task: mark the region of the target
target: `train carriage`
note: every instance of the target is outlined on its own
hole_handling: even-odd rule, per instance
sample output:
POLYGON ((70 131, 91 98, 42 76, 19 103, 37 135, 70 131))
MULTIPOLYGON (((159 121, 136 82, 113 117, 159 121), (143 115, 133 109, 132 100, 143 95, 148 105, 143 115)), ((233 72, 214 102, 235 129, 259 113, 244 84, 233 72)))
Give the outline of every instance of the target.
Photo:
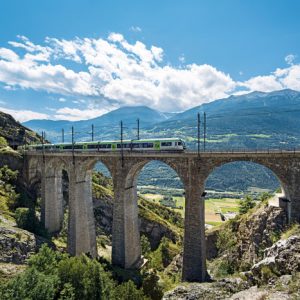
POLYGON ((20 147, 24 150, 25 149, 31 151, 42 151, 40 150, 49 151, 114 151, 153 151, 185 151, 185 144, 183 140, 178 138, 161 138, 159 139, 146 139, 136 140, 110 141, 102 141, 84 142, 68 143, 46 144, 27 145, 26 147, 20 147))

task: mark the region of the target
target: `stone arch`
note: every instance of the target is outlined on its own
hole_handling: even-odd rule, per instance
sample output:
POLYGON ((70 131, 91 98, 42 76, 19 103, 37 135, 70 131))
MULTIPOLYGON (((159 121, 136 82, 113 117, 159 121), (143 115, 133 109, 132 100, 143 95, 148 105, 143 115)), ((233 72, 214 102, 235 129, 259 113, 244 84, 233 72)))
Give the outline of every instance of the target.
POLYGON ((99 162, 105 166, 110 173, 113 178, 114 171, 113 164, 108 160, 102 157, 97 157, 95 158, 90 159, 85 162, 85 168, 88 172, 89 171, 93 170, 97 163, 99 163, 99 162))
POLYGON ((135 163, 129 170, 127 175, 126 178, 126 186, 128 187, 136 185, 137 179, 140 173, 145 166, 150 163, 156 161, 164 164, 169 167, 177 174, 181 181, 184 187, 186 178, 184 177, 180 168, 176 162, 172 160, 168 159, 157 158, 155 159, 145 159, 135 163))
POLYGON ((273 159, 271 160, 261 159, 257 158, 243 157, 240 157, 236 158, 230 158, 222 159, 212 162, 206 173, 205 183, 206 183, 209 176, 217 169, 223 166, 231 163, 242 162, 246 162, 261 166, 267 168, 273 175, 278 181, 281 187, 283 196, 288 198, 289 196, 288 188, 288 184, 286 176, 285 177, 286 174, 281 172, 281 169, 279 165, 273 159))

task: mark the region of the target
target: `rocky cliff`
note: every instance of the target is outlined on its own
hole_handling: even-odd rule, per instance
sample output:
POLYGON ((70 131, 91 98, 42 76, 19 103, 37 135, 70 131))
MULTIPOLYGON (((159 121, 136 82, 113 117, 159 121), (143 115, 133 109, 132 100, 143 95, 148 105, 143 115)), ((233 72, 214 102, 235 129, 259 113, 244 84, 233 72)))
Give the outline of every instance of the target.
MULTIPOLYGON (((208 233, 209 247, 214 254, 208 265, 209 272, 212 278, 212 282, 180 285, 172 291, 165 294, 163 299, 183 299, 258 299, 300 299, 300 227, 296 224, 289 227, 286 223, 286 216, 284 211, 277 207, 263 204, 251 212, 239 217, 223 226, 208 233)), ((175 272, 181 270, 181 261, 179 255, 168 268, 172 265, 175 272)))
POLYGON ((38 134, 17 122, 11 115, 7 114, 4 113, 0 111, 0 136, 4 137, 12 148, 15 148, 20 145, 32 143, 39 143, 41 142, 41 138, 38 134))

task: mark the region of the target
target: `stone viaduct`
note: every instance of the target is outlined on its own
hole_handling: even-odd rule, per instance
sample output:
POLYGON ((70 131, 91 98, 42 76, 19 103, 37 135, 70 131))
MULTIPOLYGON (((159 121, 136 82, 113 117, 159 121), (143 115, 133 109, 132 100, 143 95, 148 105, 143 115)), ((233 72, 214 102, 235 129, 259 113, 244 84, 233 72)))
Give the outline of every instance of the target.
POLYGON ((92 171, 96 163, 100 161, 107 167, 112 176, 114 191, 114 202, 112 240, 112 263, 125 268, 137 268, 141 262, 141 251, 138 216, 137 195, 137 180, 140 170, 149 162, 155 160, 163 162, 175 170, 183 183, 185 191, 185 217, 182 279, 186 281, 205 281, 206 275, 204 200, 202 196, 207 178, 214 169, 226 163, 237 161, 248 161, 263 165, 273 171, 280 183, 286 197, 289 201, 286 209, 290 221, 300 221, 300 152, 234 152, 230 153, 220 152, 207 152, 198 154, 191 152, 178 153, 146 152, 125 152, 122 160, 119 153, 91 152, 36 152, 25 153, 24 175, 29 186, 35 183, 37 177, 41 177, 42 189, 42 219, 49 232, 56 232, 61 229, 63 218, 62 180, 62 169, 68 173, 69 181, 69 209, 68 250, 70 254, 75 255, 89 252, 94 258, 97 254, 95 228, 92 197, 92 171))

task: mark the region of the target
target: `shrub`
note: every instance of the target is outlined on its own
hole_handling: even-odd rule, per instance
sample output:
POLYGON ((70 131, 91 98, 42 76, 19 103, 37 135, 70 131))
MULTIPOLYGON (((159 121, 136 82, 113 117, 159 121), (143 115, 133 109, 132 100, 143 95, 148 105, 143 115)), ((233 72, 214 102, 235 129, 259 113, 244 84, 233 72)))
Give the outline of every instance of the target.
POLYGON ((142 290, 138 290, 134 284, 130 279, 128 282, 122 284, 117 286, 114 290, 110 298, 112 300, 138 300, 149 299, 144 294, 142 290))
POLYGON ((16 222, 18 227, 22 228, 36 234, 46 237, 48 237, 48 234, 36 216, 35 213, 34 209, 22 207, 18 207, 15 212, 15 216, 16 222))
POLYGON ((75 294, 75 299, 82 299, 85 295, 89 295, 89 299, 96 299, 101 297, 102 286, 101 285, 100 273, 99 264, 95 264, 84 257, 77 258, 73 257, 66 260, 61 261, 58 267, 58 273, 61 280, 61 285, 70 284, 74 288, 75 294))
POLYGON ((3 148, 8 146, 7 140, 3 137, 0 136, 0 148, 3 148))
POLYGON ((133 299, 131 300, 147 299, 144 295, 142 290, 138 290, 133 282, 129 281, 118 286, 111 278, 111 274, 104 271, 102 266, 96 259, 91 259, 84 255, 77 257, 69 257, 68 255, 52 250, 43 244, 38 254, 32 256, 28 262, 29 267, 26 271, 6 283, 0 283, 0 299, 7 300, 31 299, 38 300, 58 299, 62 300, 71 299, 94 300, 99 299, 126 300, 133 299))
POLYGON ((68 258, 68 254, 63 254, 57 251, 54 251, 47 246, 47 244, 43 244, 39 251, 36 255, 31 256, 29 260, 28 261, 28 265, 45 274, 56 274, 58 265, 61 260, 68 258))
POLYGON ((151 248, 149 240, 146 235, 142 234, 141 237, 141 246, 142 254, 146 257, 148 257, 151 250, 151 248))
POLYGON ((58 284, 58 277, 53 275, 49 276, 45 275, 39 272, 34 268, 30 268, 12 280, 8 282, 8 284, 1 289, 0 293, 1 299, 6 300, 22 300, 26 299, 45 300, 50 300, 54 298, 58 284))
POLYGON ((77 299, 75 297, 75 290, 71 284, 70 283, 66 283, 63 287, 62 292, 61 290, 59 300, 73 300, 77 299))
POLYGON ((248 212, 248 211, 254 207, 255 207, 256 204, 252 197, 250 195, 246 195, 245 199, 241 200, 239 204, 239 212, 240 214, 244 214, 248 212))
POLYGON ((259 200, 262 202, 267 202, 271 197, 272 199, 273 195, 267 192, 263 192, 259 197, 259 200))
POLYGON ((159 277, 157 274, 156 270, 150 270, 150 271, 144 274, 143 282, 142 287, 145 295, 149 296, 150 298, 154 300, 158 300, 162 299, 163 294, 163 290, 162 288, 159 284, 159 277))
POLYGON ((231 228, 224 227, 222 231, 221 229, 218 234, 216 245, 219 252, 221 253, 225 251, 226 250, 230 251, 229 250, 233 249, 237 242, 237 238, 233 231, 231 231, 231 228))

